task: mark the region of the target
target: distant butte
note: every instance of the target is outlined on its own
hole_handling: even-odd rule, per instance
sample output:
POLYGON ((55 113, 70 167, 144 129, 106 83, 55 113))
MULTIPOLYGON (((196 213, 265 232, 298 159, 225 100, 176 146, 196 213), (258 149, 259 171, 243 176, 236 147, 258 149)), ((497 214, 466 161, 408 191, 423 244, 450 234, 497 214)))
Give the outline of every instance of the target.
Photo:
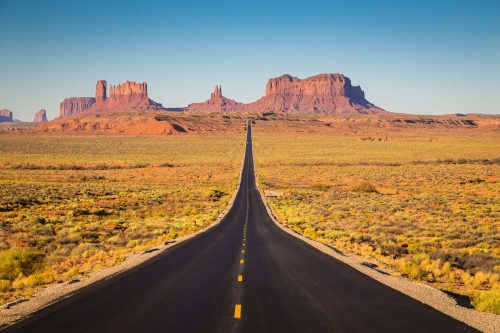
POLYGON ((300 79, 289 75, 284 75, 268 80, 265 95, 255 102, 247 104, 240 103, 223 96, 220 86, 216 86, 211 98, 205 102, 190 104, 185 110, 195 112, 220 112, 243 111, 249 112, 308 113, 341 114, 384 114, 388 112, 374 105, 365 99, 364 91, 358 86, 352 86, 350 79, 342 74, 321 74, 304 79, 300 79))
POLYGON ((275 112, 288 113, 295 112, 314 113, 337 114, 374 114, 389 113, 386 111, 377 107, 365 99, 364 91, 358 86, 352 86, 350 79, 342 74, 321 74, 304 79, 300 79, 289 75, 283 75, 277 78, 270 79, 267 83, 265 96, 253 103, 248 104, 248 111, 259 112, 275 112))
POLYGON ((222 94, 222 90, 220 85, 215 86, 214 92, 211 94, 211 98, 205 102, 199 103, 194 103, 189 105, 186 110, 193 112, 228 112, 243 111, 244 105, 233 100, 225 97, 222 94))
POLYGON ((14 121, 13 116, 13 112, 7 109, 1 109, 0 112, 0 122, 12 122, 14 121))
POLYGON ((115 86, 109 85, 109 97, 107 89, 108 87, 106 80, 99 80, 96 85, 96 91, 95 98, 89 97, 73 97, 65 99, 60 105, 60 117, 64 117, 76 114, 98 112, 110 112, 128 110, 164 110, 163 106, 159 103, 155 102, 148 97, 147 82, 138 83, 130 81, 126 81, 115 86))
POLYGON ((47 122, 46 111, 45 109, 41 109, 35 113, 34 120, 35 123, 42 123, 47 122))
MULTIPOLYGON (((385 114, 389 112, 369 102, 360 86, 353 86, 350 79, 342 74, 321 74, 304 79, 300 79, 287 74, 268 80, 265 95, 253 103, 245 104, 223 96, 221 86, 217 85, 207 101, 188 105, 185 110, 191 112, 249 112, 306 113, 329 114, 385 114)), ((95 97, 74 97, 65 99, 60 106, 60 117, 83 113, 124 111, 129 110, 168 110, 160 104, 149 99, 146 82, 138 83, 129 81, 116 85, 110 85, 104 80, 97 81, 95 97)))

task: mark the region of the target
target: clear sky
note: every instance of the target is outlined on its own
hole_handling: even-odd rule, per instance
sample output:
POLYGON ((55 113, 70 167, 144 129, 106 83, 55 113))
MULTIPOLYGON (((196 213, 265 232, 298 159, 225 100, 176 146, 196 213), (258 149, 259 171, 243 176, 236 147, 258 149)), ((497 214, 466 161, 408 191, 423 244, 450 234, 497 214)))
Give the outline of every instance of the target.
POLYGON ((49 119, 57 117, 60 101, 69 96, 94 96, 96 80, 105 79, 114 84, 126 80, 147 81, 151 98, 170 107, 206 100, 216 84, 221 84, 224 95, 242 102, 251 102, 264 95, 266 79, 287 73, 303 78, 320 73, 338 72, 349 76, 354 84, 362 86, 369 101, 390 111, 420 114, 442 114, 460 112, 500 113, 500 0, 383 1, 379 0, 327 1, 220 0, 204 1, 178 0, 174 1, 0 0, 0 108, 9 108, 21 120, 32 120, 35 111, 46 108, 49 119))

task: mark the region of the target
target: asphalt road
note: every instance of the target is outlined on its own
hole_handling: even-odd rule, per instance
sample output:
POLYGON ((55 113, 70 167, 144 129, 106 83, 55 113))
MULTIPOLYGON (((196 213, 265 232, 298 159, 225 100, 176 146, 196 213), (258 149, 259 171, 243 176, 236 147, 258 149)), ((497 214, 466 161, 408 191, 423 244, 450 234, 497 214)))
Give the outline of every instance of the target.
POLYGON ((66 333, 89 332, 405 332, 476 332, 469 327, 415 300, 387 287, 283 232, 271 222, 255 185, 250 129, 247 138, 246 156, 241 185, 233 207, 219 225, 198 236, 176 246, 135 268, 106 281, 99 282, 64 300, 36 313, 30 318, 6 329, 7 332, 62 332, 66 333))

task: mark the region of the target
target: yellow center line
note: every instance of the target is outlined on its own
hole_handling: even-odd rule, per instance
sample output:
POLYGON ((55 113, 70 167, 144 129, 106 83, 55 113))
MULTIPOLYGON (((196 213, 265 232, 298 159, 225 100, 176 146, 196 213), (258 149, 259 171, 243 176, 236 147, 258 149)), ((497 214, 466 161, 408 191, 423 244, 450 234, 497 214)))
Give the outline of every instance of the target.
POLYGON ((238 280, 237 278, 238 282, 242 282, 243 280, 243 275, 238 275, 238 280))
POLYGON ((237 304, 235 305, 234 318, 239 319, 241 318, 241 314, 242 306, 241 304, 237 304))

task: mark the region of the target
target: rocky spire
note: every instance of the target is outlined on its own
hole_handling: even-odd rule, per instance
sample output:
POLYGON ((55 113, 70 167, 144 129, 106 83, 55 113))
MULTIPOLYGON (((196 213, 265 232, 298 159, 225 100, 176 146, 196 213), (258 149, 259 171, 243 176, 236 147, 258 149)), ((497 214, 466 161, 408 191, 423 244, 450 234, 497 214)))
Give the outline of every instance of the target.
POLYGON ((218 99, 222 98, 222 94, 221 85, 216 85, 214 91, 211 95, 211 99, 218 99))
POLYGON ((101 103, 106 101, 107 97, 107 81, 103 80, 98 80, 96 86, 96 96, 95 94, 96 103, 101 103))

